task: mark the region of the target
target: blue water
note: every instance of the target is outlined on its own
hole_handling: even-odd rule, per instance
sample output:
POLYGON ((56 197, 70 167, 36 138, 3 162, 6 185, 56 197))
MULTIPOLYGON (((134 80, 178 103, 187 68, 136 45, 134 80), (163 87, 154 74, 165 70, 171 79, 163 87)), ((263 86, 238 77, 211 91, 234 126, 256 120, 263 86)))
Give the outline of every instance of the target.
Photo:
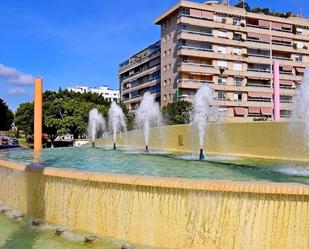
MULTIPOLYGON (((246 181, 292 182, 309 184, 309 165, 298 163, 251 159, 246 159, 227 157, 209 157, 204 161, 195 160, 198 155, 178 155, 154 153, 146 154, 142 151, 124 150, 114 150, 103 148, 59 148, 55 149, 46 149, 42 151, 40 162, 43 166, 50 166, 60 168, 72 168, 84 171, 103 172, 118 174, 140 175, 145 176, 175 177, 197 179, 212 179, 223 180, 246 181)), ((0 157, 5 159, 29 164, 32 163, 32 151, 24 149, 16 149, 14 150, 2 151, 0 157)))

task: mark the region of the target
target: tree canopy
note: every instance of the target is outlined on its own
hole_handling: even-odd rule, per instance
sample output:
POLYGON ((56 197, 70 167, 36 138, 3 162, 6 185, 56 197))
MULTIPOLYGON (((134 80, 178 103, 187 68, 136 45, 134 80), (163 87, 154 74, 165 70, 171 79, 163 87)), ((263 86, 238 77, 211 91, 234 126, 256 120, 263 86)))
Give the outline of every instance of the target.
MULTIPOLYGON (((89 115, 89 111, 94 108, 97 108, 99 112, 101 112, 104 117, 107 117, 107 113, 110 106, 110 102, 100 95, 91 93, 76 93, 65 90, 64 91, 60 89, 58 92, 52 91, 46 91, 43 95, 43 132, 48 133, 51 140, 54 140, 58 135, 71 134, 76 138, 85 135, 87 127, 89 115)), ((33 103, 24 103, 19 106, 16 113, 15 121, 18 128, 25 131, 28 134, 32 134, 33 130, 33 103)), ((128 111, 122 103, 121 105, 125 114, 128 114, 128 111)))
POLYGON ((167 106, 163 107, 162 111, 165 122, 169 125, 184 124, 186 124, 190 122, 190 113, 192 109, 192 103, 187 101, 178 101, 173 103, 169 103, 167 106))
POLYGON ((0 100, 0 130, 2 131, 6 131, 10 130, 12 124, 14 119, 14 115, 12 111, 11 111, 6 103, 1 99, 0 100))

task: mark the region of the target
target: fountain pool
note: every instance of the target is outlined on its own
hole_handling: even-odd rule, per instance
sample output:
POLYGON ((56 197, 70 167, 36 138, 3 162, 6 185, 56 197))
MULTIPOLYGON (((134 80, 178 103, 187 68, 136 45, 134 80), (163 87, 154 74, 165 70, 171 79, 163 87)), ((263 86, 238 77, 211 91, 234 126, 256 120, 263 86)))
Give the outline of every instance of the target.
MULTIPOLYGON (((47 149, 42 151, 40 162, 42 166, 47 166, 59 168, 71 168, 84 171, 102 172, 107 173, 148 176, 165 177, 174 177, 210 180, 255 181, 284 182, 295 182, 309 184, 309 164, 271 160, 253 159, 244 159, 235 157, 209 156, 207 160, 203 161, 194 160, 199 157, 189 154, 180 154, 176 155, 157 152, 149 154, 136 150, 121 150, 115 151, 110 149, 100 148, 59 148, 57 149, 47 149)), ((32 150, 19 149, 17 150, 9 150, 2 153, 2 157, 6 159, 24 163, 31 164, 33 159, 32 150)))

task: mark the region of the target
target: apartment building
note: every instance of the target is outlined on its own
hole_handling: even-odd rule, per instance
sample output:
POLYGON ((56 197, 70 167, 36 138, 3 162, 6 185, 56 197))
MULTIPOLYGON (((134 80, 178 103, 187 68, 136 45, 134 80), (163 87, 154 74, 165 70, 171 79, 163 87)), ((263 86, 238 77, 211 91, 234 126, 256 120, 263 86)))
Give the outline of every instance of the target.
POLYGON ((148 91, 156 95, 156 101, 160 102, 160 95, 161 83, 160 79, 161 73, 161 61, 160 40, 134 55, 124 62, 119 65, 119 69, 120 93, 122 102, 125 104, 130 112, 134 112, 138 107, 143 97, 144 93, 148 91))
MULTIPOLYGON (((220 115, 229 120, 241 120, 245 121, 262 118, 273 119, 273 61, 277 60, 280 64, 280 106, 281 118, 289 118, 292 108, 292 98, 303 77, 305 67, 309 65, 309 19, 294 17, 285 18, 257 13, 247 12, 245 9, 221 4, 216 1, 201 3, 186 1, 181 1, 160 16, 155 22, 161 29, 161 106, 177 100, 191 100, 198 89, 204 84, 208 84, 213 88, 215 97, 218 101, 220 115)), ((136 62, 121 67, 122 91, 122 97, 132 103, 132 83, 142 79, 139 75, 143 72, 138 69, 141 62, 136 62), (125 82, 124 77, 129 77, 125 82)), ((134 88, 139 99, 143 91, 137 92, 141 88, 146 89, 141 85, 134 88)), ((159 66, 158 57, 156 65, 159 66)))
POLYGON ((114 90, 110 88, 107 86, 94 87, 80 86, 73 86, 75 87, 70 87, 66 88, 66 90, 78 93, 95 93, 99 95, 101 95, 106 99, 110 101, 114 101, 118 102, 120 98, 120 95, 119 90, 114 90))

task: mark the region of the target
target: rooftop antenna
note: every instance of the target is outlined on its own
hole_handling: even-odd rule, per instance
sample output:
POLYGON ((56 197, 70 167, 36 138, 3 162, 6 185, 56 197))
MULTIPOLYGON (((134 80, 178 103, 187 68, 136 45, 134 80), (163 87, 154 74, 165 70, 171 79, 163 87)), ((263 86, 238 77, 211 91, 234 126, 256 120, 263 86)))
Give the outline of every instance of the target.
POLYGON ((303 18, 303 11, 304 10, 300 9, 297 14, 297 17, 303 18))
POLYGON ((229 0, 222 0, 221 4, 226 5, 230 6, 229 5, 229 0))

